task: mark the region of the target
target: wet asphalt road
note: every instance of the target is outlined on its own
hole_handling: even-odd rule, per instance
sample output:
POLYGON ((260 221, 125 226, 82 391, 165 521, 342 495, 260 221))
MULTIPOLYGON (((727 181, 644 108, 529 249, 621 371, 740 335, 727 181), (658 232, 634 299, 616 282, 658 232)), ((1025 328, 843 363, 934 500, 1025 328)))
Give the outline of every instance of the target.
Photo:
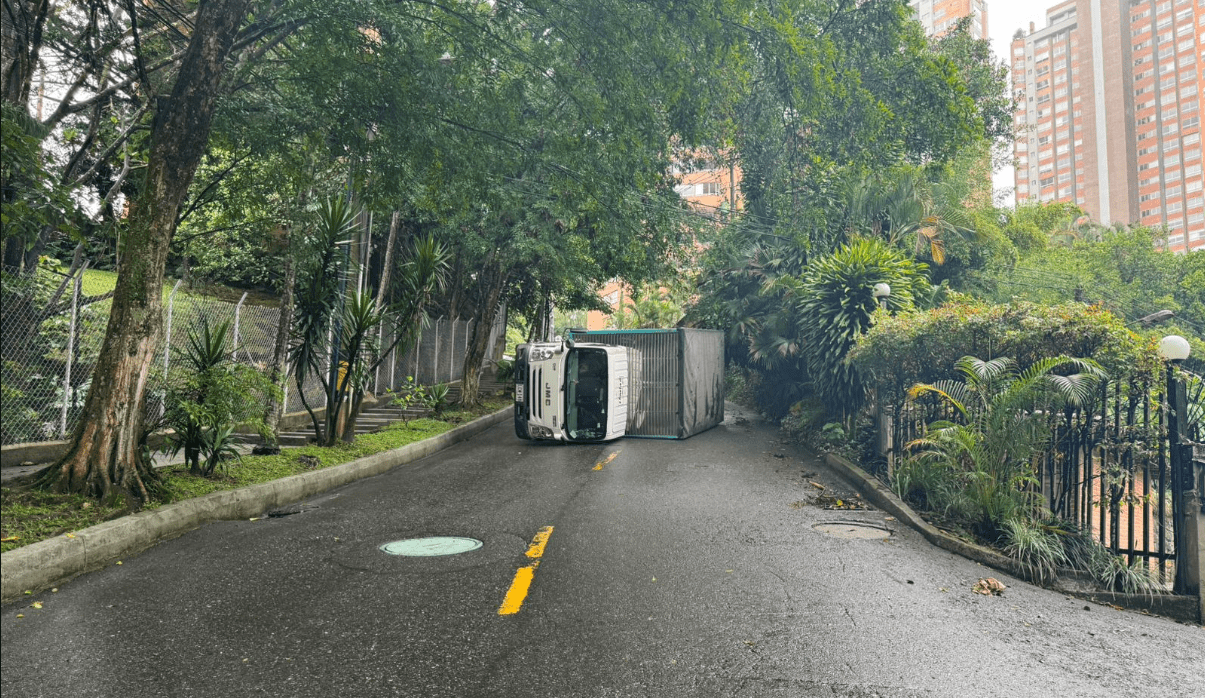
POLYGON ((208 525, 138 556, 2 609, 2 696, 423 696, 1197 696, 1205 694, 1205 630, 1081 601, 1022 583, 935 548, 877 511, 833 511, 815 507, 816 481, 838 496, 851 490, 818 461, 777 443, 774 431, 730 408, 726 424, 683 442, 637 440, 569 447, 519 441, 508 423, 428 459, 334 491, 280 517, 208 525), (480 550, 450 557, 408 558, 385 555, 380 544, 426 535, 468 536, 485 542, 480 550), (499 608, 535 534, 553 527, 529 592, 517 614, 500 617, 499 608), (860 541, 825 535, 814 524, 853 521, 887 527, 860 541), (1009 587, 1001 598, 975 595, 970 587, 983 576, 995 576, 1009 587))

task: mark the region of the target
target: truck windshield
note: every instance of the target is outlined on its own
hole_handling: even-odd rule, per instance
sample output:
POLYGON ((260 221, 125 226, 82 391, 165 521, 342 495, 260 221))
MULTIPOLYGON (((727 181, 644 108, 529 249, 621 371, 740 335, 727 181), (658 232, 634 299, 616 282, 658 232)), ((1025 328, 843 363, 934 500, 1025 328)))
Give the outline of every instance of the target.
POLYGON ((590 441, 603 439, 606 435, 607 413, 607 374, 608 364, 606 351, 601 349, 575 348, 568 355, 565 375, 567 384, 565 425, 569 440, 590 441))

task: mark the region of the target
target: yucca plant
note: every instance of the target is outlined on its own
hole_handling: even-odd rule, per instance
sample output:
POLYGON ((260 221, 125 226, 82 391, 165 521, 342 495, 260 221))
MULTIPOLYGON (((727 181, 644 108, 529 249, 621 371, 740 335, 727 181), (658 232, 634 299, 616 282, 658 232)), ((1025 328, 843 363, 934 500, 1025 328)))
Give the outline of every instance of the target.
POLYGON ((310 417, 319 444, 328 446, 353 439, 355 426, 370 376, 394 349, 403 353, 417 338, 425 321, 425 310, 435 290, 442 287, 447 274, 448 254, 445 247, 430 236, 413 241, 408 257, 393 276, 396 301, 388 304, 367 294, 353 293, 346 296, 342 290, 350 264, 342 246, 348 243, 358 215, 345 200, 332 198, 321 205, 317 225, 306 243, 307 254, 301 266, 293 332, 289 360, 302 402, 310 417), (303 386, 308 377, 315 376, 325 389, 327 406, 321 420, 306 399, 303 386), (386 347, 378 346, 379 329, 388 317, 394 341, 386 347), (328 363, 337 353, 338 364, 333 376, 328 363))
POLYGON ((426 407, 433 410, 436 415, 440 415, 447 406, 447 399, 450 389, 448 384, 441 383, 427 387, 424 397, 424 403, 426 407))
POLYGON ((162 425, 171 428, 164 450, 174 456, 182 450, 191 473, 202 475, 211 475, 217 462, 213 458, 214 453, 230 454, 221 447, 231 440, 235 426, 242 425, 266 432, 261 406, 268 396, 278 393, 278 388, 261 372, 250 366, 235 362, 229 339, 231 321, 225 321, 212 325, 203 317, 198 327, 190 329, 186 347, 177 353, 177 362, 168 381, 162 425))
POLYGON ((942 471, 945 478, 957 482, 966 498, 959 498, 958 514, 966 517, 977 533, 990 540, 1000 540, 1006 521, 1016 519, 1041 520, 1046 518, 1031 461, 1049 435, 1048 414, 1068 404, 1082 404, 1090 400, 1103 372, 1094 361, 1063 356, 1046 358, 1021 371, 1010 357, 986 361, 967 355, 955 365, 963 380, 915 385, 909 392, 910 401, 932 395, 956 414, 957 420, 941 420, 930 424, 925 435, 907 445, 912 452, 905 473, 922 466, 942 471), (1075 373, 1060 375, 1058 371, 1075 373))

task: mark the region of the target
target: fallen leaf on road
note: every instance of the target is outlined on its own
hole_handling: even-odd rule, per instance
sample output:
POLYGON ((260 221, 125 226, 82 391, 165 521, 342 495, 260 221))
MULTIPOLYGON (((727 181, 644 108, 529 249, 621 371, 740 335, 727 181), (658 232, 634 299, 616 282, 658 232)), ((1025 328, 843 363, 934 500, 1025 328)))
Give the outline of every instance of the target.
POLYGON ((42 602, 38 601, 37 601, 32 604, 31 605, 32 608, 37 609, 41 609, 43 606, 42 602))
POLYGON ((18 614, 17 613, 16 618, 24 618, 24 614, 18 614))
POLYGON ((864 502, 860 501, 842 499, 832 495, 822 494, 817 496, 814 502, 816 505, 828 510, 862 510, 870 508, 864 502))
POLYGON ((814 487, 820 490, 825 490, 826 488, 824 485, 814 481, 810 481, 810 484, 814 487))
POLYGON ((1002 595, 1006 588, 1005 585, 994 578, 982 578, 973 587, 973 592, 984 595, 1002 595))

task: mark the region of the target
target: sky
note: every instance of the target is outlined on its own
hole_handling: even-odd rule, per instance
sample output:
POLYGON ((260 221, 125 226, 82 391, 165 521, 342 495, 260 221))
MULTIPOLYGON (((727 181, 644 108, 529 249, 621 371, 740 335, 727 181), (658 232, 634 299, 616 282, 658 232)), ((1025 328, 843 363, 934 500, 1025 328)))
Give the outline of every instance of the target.
MULTIPOLYGON (((1034 22, 1037 27, 1045 26, 1045 10, 1058 4, 1060 0, 987 0, 988 28, 992 49, 998 61, 1007 59, 1013 34, 1021 27, 1028 33, 1029 22, 1034 22)), ((1010 165, 995 173, 993 180, 995 190, 999 193, 1003 190, 1007 190, 1008 194, 1004 202, 1008 207, 1013 204, 1012 188, 1014 183, 1012 166, 1010 165)))

